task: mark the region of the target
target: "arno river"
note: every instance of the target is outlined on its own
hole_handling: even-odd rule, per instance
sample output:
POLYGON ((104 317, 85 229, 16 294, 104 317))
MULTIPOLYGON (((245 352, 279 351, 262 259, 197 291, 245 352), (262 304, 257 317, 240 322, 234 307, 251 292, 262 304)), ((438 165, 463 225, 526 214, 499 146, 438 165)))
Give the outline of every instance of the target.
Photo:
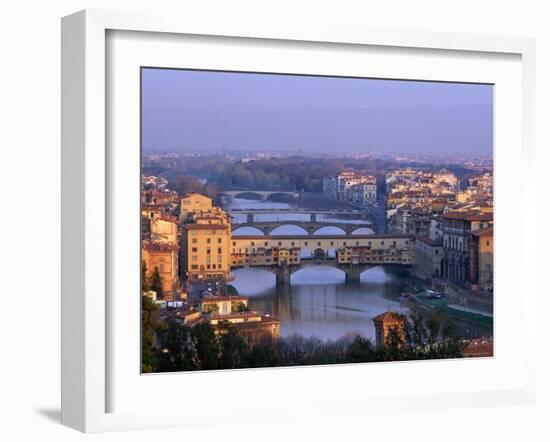
MULTIPOLYGON (((281 334, 285 336, 296 332, 305 336, 316 336, 326 339, 337 339, 351 332, 358 332, 374 340, 374 329, 372 318, 390 308, 395 312, 410 313, 398 300, 408 277, 394 274, 382 267, 376 267, 362 273, 360 285, 346 285, 344 273, 334 268, 320 266, 306 268, 293 274, 290 287, 283 288, 275 286, 275 275, 264 270, 251 268, 234 270, 235 279, 232 283, 241 294, 249 297, 249 306, 254 309, 260 309, 282 320, 281 334)), ((290 204, 239 199, 234 199, 228 208, 251 209, 270 209, 293 208, 290 204)), ((288 220, 308 220, 310 215, 304 214, 280 213, 276 214, 263 213, 255 215, 255 221, 288 220)), ((303 230, 296 226, 288 225, 277 228, 272 234, 304 234, 303 230)), ((459 333, 465 336, 481 334, 474 325, 458 323, 459 333)), ((344 234, 339 228, 326 226, 318 234, 344 234)), ((240 228, 233 234, 259 234, 257 230, 250 228, 240 228)), ((373 233, 369 228, 356 230, 356 234, 373 233)), ((246 214, 235 214, 234 220, 244 221, 246 214)), ((365 223, 364 220, 338 220, 340 222, 365 223)), ((323 216, 318 216, 318 220, 322 220, 323 216)), ((331 219, 325 216, 325 220, 331 219)))

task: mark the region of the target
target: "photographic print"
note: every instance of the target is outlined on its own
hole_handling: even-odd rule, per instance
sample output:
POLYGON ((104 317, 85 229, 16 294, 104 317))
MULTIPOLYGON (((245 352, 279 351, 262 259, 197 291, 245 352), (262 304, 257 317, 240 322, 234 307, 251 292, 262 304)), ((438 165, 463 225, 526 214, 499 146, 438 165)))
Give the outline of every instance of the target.
POLYGON ((493 356, 493 85, 425 81, 144 67, 141 74, 141 373, 359 363, 493 356))

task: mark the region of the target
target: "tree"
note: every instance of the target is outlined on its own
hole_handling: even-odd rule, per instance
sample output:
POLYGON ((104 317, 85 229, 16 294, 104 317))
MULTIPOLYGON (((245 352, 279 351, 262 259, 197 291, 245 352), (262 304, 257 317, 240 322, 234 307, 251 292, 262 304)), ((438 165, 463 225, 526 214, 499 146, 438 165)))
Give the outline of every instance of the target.
POLYGON ((171 320, 164 329, 159 332, 162 349, 157 358, 158 360, 157 364, 159 371, 165 372, 168 371, 176 371, 189 370, 194 368, 193 361, 193 352, 190 345, 190 332, 188 327, 171 320))
POLYGON ((410 359, 409 354, 410 347, 405 346, 403 330, 397 327, 390 327, 388 331, 388 335, 386 339, 386 344, 384 347, 385 352, 388 360, 405 360, 410 359))
POLYGON ((240 312, 250 311, 249 310, 249 308, 242 302, 238 302, 233 309, 233 311, 240 312))
POLYGON ((159 267, 155 266, 150 277, 150 289, 156 292, 158 300, 159 299, 163 299, 164 295, 162 287, 162 278, 160 274, 159 267))
POLYGON ((376 353, 374 346, 371 341, 361 336, 357 335, 353 341, 347 349, 346 354, 346 360, 349 362, 372 362, 377 360, 376 353))
POLYGON ((142 260, 141 276, 142 290, 143 292, 148 291, 151 289, 148 275, 147 274, 147 266, 145 260, 142 260))
POLYGON ((205 322, 194 326, 191 331, 191 340, 195 357, 196 359, 195 364, 196 368, 205 370, 219 368, 218 360, 220 352, 219 345, 213 328, 209 323, 205 322))
POLYGON ((143 373, 150 373, 156 371, 156 362, 155 335, 158 327, 159 311, 159 307, 148 297, 142 294, 141 323, 141 364, 143 373))
POLYGON ((229 323, 225 322, 220 324, 221 330, 221 334, 219 338, 220 354, 220 368, 227 369, 241 368, 243 365, 244 357, 246 349, 246 343, 237 333, 235 329, 231 327, 229 323))
POLYGON ((249 348, 244 355, 243 367, 255 368, 258 367, 269 367, 280 366, 281 362, 273 339, 269 338, 270 339, 261 339, 249 348))
POLYGON ((225 287, 225 289, 227 293, 227 295, 232 296, 238 296, 239 294, 238 290, 232 285, 231 284, 227 284, 225 287))
POLYGON ((205 306, 204 311, 207 313, 214 313, 219 312, 219 305, 216 303, 209 303, 205 306))
POLYGON ((441 315, 434 311, 429 316, 426 324, 428 332, 428 343, 432 344, 437 342, 441 325, 441 315))

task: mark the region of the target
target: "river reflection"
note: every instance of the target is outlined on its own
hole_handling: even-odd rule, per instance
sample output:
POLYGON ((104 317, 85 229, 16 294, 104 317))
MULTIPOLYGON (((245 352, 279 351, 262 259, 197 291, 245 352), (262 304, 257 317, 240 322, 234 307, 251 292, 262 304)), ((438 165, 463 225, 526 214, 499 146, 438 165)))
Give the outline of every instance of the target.
MULTIPOLYGON (((251 268, 234 270, 235 279, 232 283, 242 295, 249 297, 249 307, 269 313, 281 320, 281 333, 284 337, 295 332, 309 337, 313 335, 326 339, 337 339, 349 333, 358 332, 374 340, 374 327, 372 318, 390 308, 394 311, 407 314, 411 312, 397 301, 407 281, 407 276, 399 276, 387 268, 375 267, 362 273, 360 285, 345 285, 345 273, 335 268, 319 266, 302 269, 291 276, 291 283, 289 287, 275 287, 275 274, 264 270, 251 268)), ((265 201, 258 201, 234 198, 227 209, 296 209, 295 205, 265 201)), ((308 214, 292 213, 256 213, 255 221, 306 221, 310 219, 308 214)), ((481 327, 460 321, 454 321, 457 335, 465 337, 492 336, 492 331, 481 327)), ((276 235, 304 235, 304 230, 297 226, 285 225, 273 230, 276 235)), ((365 220, 332 218, 328 215, 320 215, 319 220, 363 224, 365 220)), ((243 227, 233 232, 234 236, 263 234, 259 230, 249 227, 243 227)), ((342 230, 332 225, 319 229, 319 233, 332 235, 345 234, 342 230)), ((368 234, 373 233, 372 229, 362 228, 355 231, 354 234, 368 234)), ((234 214, 234 220, 241 222, 246 221, 246 214, 234 214)), ((301 258, 308 258, 312 255, 310 250, 304 249, 301 258)))
POLYGON ((337 269, 319 266, 305 269, 292 275, 290 287, 275 287, 275 278, 273 274, 259 269, 240 269, 235 271, 235 280, 231 283, 244 295, 249 296, 249 304, 252 309, 258 309, 268 312, 282 320, 281 333, 284 336, 294 333, 299 333, 305 336, 317 336, 327 339, 336 339, 350 332, 360 332, 365 336, 374 339, 373 317, 385 311, 390 307, 393 311, 408 313, 408 309, 403 308, 397 300, 400 294, 403 283, 403 278, 390 274, 381 267, 371 269, 363 273, 360 285, 346 285, 344 273, 337 269))

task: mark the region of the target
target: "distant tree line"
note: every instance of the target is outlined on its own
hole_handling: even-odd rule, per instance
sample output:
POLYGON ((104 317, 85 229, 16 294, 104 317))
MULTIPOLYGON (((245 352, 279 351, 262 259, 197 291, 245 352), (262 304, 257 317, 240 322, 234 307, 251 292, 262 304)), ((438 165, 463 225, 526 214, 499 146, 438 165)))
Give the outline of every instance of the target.
POLYGON ((455 336, 451 327, 442 323, 440 316, 434 313, 426 319, 414 314, 411 320, 406 322, 404 333, 398 333, 396 329, 390 331, 387 345, 375 346, 372 341, 358 334, 349 334, 337 340, 326 340, 316 337, 306 337, 296 334, 276 339, 265 337, 258 340, 250 340, 238 334, 237 330, 228 323, 222 324, 223 331, 217 334, 212 326, 206 322, 190 327, 185 326, 171 319, 163 321, 159 319, 160 314, 157 306, 148 297, 143 297, 142 308, 142 372, 164 372, 194 370, 226 369, 329 364, 456 358, 463 356, 464 344, 455 336))
POLYGON ((322 192, 322 177, 333 176, 345 168, 353 168, 357 171, 376 174, 382 172, 386 163, 380 160, 368 159, 355 160, 349 159, 308 158, 296 156, 290 157, 253 160, 248 162, 232 161, 222 157, 178 159, 178 168, 163 170, 157 166, 144 168, 144 172, 163 176, 169 180, 169 186, 181 195, 191 190, 213 196, 217 188, 228 189, 271 190, 317 192, 322 192), (207 184, 200 184, 199 177, 207 180, 207 184))
POLYGON ((462 166, 454 164, 435 164, 429 165, 412 161, 396 161, 389 158, 315 158, 298 156, 253 160, 248 162, 234 161, 222 156, 210 157, 183 157, 173 161, 175 167, 165 168, 157 164, 144 167, 143 173, 163 176, 169 180, 171 188, 182 194, 192 191, 203 193, 215 197, 220 188, 227 189, 270 190, 315 192, 322 192, 322 177, 332 176, 346 168, 351 168, 359 172, 371 174, 381 178, 391 169, 398 167, 417 167, 433 171, 446 168, 456 174, 462 183, 466 183, 468 178, 478 174, 462 166), (203 184, 198 178, 206 179, 207 183, 203 184))

